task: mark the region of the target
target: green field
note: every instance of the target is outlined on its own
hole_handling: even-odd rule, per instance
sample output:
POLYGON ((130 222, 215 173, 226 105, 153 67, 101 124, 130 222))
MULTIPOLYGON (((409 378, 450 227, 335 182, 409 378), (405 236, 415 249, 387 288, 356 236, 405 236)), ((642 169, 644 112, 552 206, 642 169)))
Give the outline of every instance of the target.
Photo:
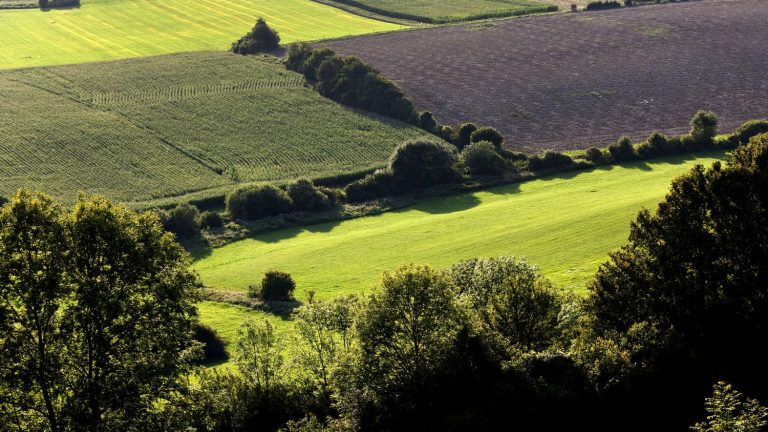
POLYGON ((240 183, 289 180, 303 175, 314 177, 353 172, 382 165, 396 145, 408 139, 426 136, 426 132, 392 120, 349 109, 320 96, 306 84, 302 76, 286 70, 274 57, 247 57, 223 53, 186 53, 102 63, 0 71, 0 195, 10 196, 18 187, 38 189, 70 202, 79 191, 103 194, 120 202, 152 204, 152 200, 211 190, 225 192, 240 183))
POLYGON ((543 2, 532 0, 331 0, 338 3, 357 7, 383 15, 388 16, 432 23, 444 23, 494 17, 500 17, 552 11, 547 8, 551 6, 543 2))
POLYGON ((641 207, 652 208, 664 197, 672 179, 687 171, 697 163, 708 164, 725 156, 717 152, 607 167, 549 177, 533 181, 499 187, 479 192, 432 199, 406 209, 358 219, 278 231, 261 235, 213 250, 211 255, 196 262, 195 266, 205 285, 219 289, 244 290, 250 284, 257 283, 266 269, 289 271, 297 282, 297 298, 304 301, 308 290, 315 290, 317 298, 325 299, 341 294, 366 292, 377 284, 383 271, 411 262, 445 266, 467 258, 506 255, 526 257, 558 285, 581 290, 610 252, 626 242, 630 223, 641 207))
POLYGON ((76 63, 138 57, 178 52, 228 49, 232 42, 247 32, 254 24, 258 17, 262 17, 280 33, 283 44, 299 40, 312 40, 358 34, 395 30, 403 27, 366 18, 308 0, 246 0, 242 1, 222 0, 82 0, 80 8, 45 11, 35 10, 0 10, 0 38, 2 45, 0 52, 0 69, 5 68, 76 63))

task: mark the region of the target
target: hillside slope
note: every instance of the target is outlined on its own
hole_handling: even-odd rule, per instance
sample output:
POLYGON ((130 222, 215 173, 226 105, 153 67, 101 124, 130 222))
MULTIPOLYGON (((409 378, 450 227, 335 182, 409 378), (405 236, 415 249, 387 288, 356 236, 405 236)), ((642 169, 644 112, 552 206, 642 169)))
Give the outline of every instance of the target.
POLYGON ((292 179, 298 176, 318 177, 353 172, 383 165, 393 148, 402 141, 427 135, 422 131, 405 124, 344 107, 324 98, 308 87, 300 75, 288 71, 273 57, 246 57, 223 53, 188 53, 113 62, 0 71, 0 192, 7 196, 19 187, 38 188, 70 202, 79 191, 97 192, 123 202, 142 202, 216 188, 227 190, 234 184, 292 179))

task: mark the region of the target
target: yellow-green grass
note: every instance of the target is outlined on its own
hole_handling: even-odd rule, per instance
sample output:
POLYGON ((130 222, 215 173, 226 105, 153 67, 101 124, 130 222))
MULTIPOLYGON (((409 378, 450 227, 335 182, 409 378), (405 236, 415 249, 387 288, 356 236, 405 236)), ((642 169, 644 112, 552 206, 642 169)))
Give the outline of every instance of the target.
POLYGON ((81 7, 43 12, 38 9, 12 10, 0 10, 0 68, 6 68, 77 63, 138 57, 178 52, 228 49, 232 42, 248 31, 261 16, 280 33, 283 44, 301 40, 312 40, 401 29, 402 26, 361 17, 332 7, 308 0, 82 0, 81 7))
POLYGON ((541 268, 557 285, 583 292, 586 283, 610 252, 626 242, 630 223, 641 208, 654 208, 667 192, 672 179, 686 172, 696 164, 709 164, 724 156, 720 151, 598 168, 584 172, 575 172, 487 190, 428 200, 406 209, 358 219, 283 230, 257 236, 216 249, 195 264, 204 284, 218 289, 241 290, 259 281, 264 270, 279 269, 291 273, 297 283, 297 298, 305 300, 308 290, 315 290, 317 299, 325 299, 348 293, 364 293, 375 287, 384 271, 408 263, 420 263, 443 267, 463 259, 504 255, 524 257, 541 268))
POLYGON ((337 3, 356 7, 382 15, 392 17, 432 23, 444 23, 487 18, 529 14, 556 11, 556 7, 543 1, 529 0, 330 0, 337 3))
POLYGON ((409 139, 432 136, 421 130, 393 120, 346 108, 325 98, 309 88, 301 75, 286 70, 274 57, 248 57, 222 52, 179 53, 175 54, 109 62, 0 71, 0 195, 10 196, 19 186, 42 190, 70 203, 79 191, 103 194, 115 200, 147 206, 160 199, 184 200, 184 195, 215 190, 221 194, 242 183, 286 181, 300 176, 319 177, 355 172, 383 165, 395 146, 409 139))

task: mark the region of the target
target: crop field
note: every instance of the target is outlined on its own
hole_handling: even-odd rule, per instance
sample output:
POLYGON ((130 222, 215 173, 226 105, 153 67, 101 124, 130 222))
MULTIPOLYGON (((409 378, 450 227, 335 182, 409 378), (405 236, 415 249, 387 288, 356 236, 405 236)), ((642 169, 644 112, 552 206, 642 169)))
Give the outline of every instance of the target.
POLYGON ((194 266, 206 286, 228 290, 243 290, 259 281, 265 270, 278 269, 291 273, 297 283, 297 298, 305 301, 308 290, 315 290, 317 299, 326 299, 342 294, 365 292, 377 284, 383 272, 408 263, 425 263, 437 266, 447 266, 463 259, 504 255, 524 257, 536 265, 558 285, 581 291, 610 251, 626 243, 630 222, 641 207, 654 208, 668 190, 671 180, 687 171, 696 164, 709 164, 725 155, 716 152, 633 163, 559 175, 523 183, 497 187, 484 191, 431 199, 405 209, 370 217, 271 232, 215 249, 210 255, 196 262, 194 266))
POLYGON ((223 53, 187 53, 103 63, 0 71, 0 195, 10 196, 18 187, 37 188, 69 202, 80 192, 99 193, 122 202, 151 204, 153 200, 213 189, 230 190, 234 184, 287 180, 302 176, 314 177, 353 172, 383 165, 397 143, 423 136, 427 133, 399 122, 348 109, 320 96, 306 85, 302 76, 286 70, 274 57, 246 57, 223 53))
POLYGON ((557 10, 555 6, 532 0, 332 0, 338 3, 354 6, 383 15, 432 23, 444 23, 494 17, 501 17, 553 11, 557 10))
POLYGON ((671 134, 686 132, 690 117, 700 108, 713 109, 720 117, 722 130, 730 130, 749 118, 768 117, 768 56, 764 55, 768 40, 768 2, 761 0, 703 1, 625 8, 600 12, 572 13, 358 37, 320 43, 342 54, 355 55, 372 64, 401 86, 421 109, 433 111, 440 123, 453 124, 468 121, 495 126, 504 133, 510 146, 528 151, 547 149, 565 150, 612 142, 625 133, 637 141, 657 129, 671 134))
POLYGON ((81 7, 43 12, 37 9, 17 10, 0 10, 0 38, 2 45, 0 52, 0 69, 32 66, 66 64, 138 57, 185 51, 224 50, 252 27, 259 16, 280 32, 283 44, 299 40, 313 40, 357 34, 395 30, 402 26, 361 17, 309 0, 246 0, 242 1, 222 0, 82 0, 81 7))

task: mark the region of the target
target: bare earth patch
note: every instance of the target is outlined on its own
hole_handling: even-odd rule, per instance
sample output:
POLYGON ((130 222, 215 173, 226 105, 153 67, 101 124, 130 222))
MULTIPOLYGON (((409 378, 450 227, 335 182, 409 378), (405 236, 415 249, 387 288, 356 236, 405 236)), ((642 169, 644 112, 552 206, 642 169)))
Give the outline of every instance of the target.
POLYGON ((358 37, 322 43, 343 54, 355 55, 371 63, 396 82, 413 98, 419 108, 433 111, 441 123, 451 124, 466 121, 493 125, 503 131, 510 146, 531 151, 543 149, 572 149, 611 142, 624 133, 638 140, 657 129, 672 134, 686 132, 689 118, 700 108, 711 109, 720 115, 721 130, 730 130, 748 118, 768 118, 768 0, 707 0, 687 3, 655 5, 606 11, 521 18, 494 22, 480 27, 473 25, 428 29, 358 37))

